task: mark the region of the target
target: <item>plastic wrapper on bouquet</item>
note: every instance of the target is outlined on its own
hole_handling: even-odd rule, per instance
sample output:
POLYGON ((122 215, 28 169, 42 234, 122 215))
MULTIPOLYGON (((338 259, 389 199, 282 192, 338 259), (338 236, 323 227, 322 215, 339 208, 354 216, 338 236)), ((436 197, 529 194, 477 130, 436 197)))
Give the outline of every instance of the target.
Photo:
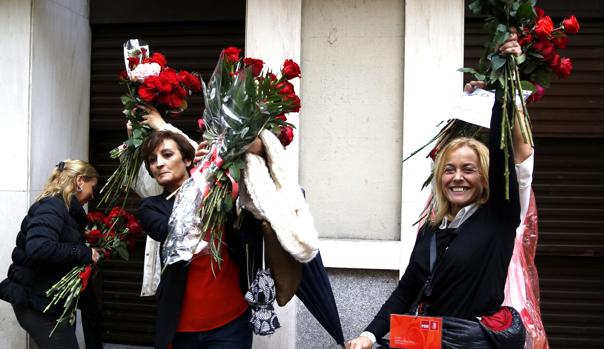
POLYGON ((278 78, 268 70, 263 71, 263 61, 249 58, 239 59, 239 49, 229 48, 224 50, 208 83, 203 85, 205 107, 203 115, 204 137, 210 144, 208 153, 204 158, 191 172, 191 177, 182 185, 175 203, 169 225, 170 229, 163 250, 164 265, 172 264, 182 260, 187 261, 201 248, 192 241, 207 241, 207 252, 211 254, 214 261, 220 264, 221 260, 220 253, 227 214, 234 208, 238 195, 240 178, 244 163, 244 154, 263 129, 270 129, 277 133, 282 127, 291 127, 283 115, 288 112, 297 112, 299 108, 299 101, 285 75, 278 78))

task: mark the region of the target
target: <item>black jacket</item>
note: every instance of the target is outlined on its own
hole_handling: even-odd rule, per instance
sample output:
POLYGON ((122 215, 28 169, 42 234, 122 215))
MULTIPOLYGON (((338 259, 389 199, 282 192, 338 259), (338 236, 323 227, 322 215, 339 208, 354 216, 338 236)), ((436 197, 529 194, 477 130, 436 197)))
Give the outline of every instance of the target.
MULTIPOLYGON (((84 245, 84 239, 82 234, 87 224, 86 213, 74 196, 71 201, 70 210, 66 208, 64 201, 61 196, 53 196, 41 200, 33 204, 22 222, 20 231, 17 235, 16 246, 12 253, 12 263, 9 268, 7 278, 0 283, 0 298, 10 303, 43 311, 49 301, 44 295, 45 291, 58 281, 75 266, 92 262, 92 252, 90 248, 84 245)), ((61 306, 59 305, 50 311, 56 315, 60 314, 61 306)))
MULTIPOLYGON (((156 292, 157 304, 157 311, 155 341, 155 348, 166 348, 172 340, 177 328, 188 275, 187 262, 181 261, 164 267, 161 277, 161 281, 156 292)), ((243 293, 248 290, 247 280, 252 280, 256 271, 261 265, 262 234, 260 228, 260 223, 250 214, 246 214, 239 229, 233 228, 234 220, 229 218, 226 225, 226 241, 230 255, 240 267, 240 285, 243 293), (246 275, 246 270, 250 270, 250 276, 246 275)), ((167 236, 169 231, 168 221, 172 211, 175 199, 165 200, 169 193, 165 192, 160 195, 146 198, 142 201, 138 213, 138 218, 145 232, 152 238, 163 243, 167 236)))

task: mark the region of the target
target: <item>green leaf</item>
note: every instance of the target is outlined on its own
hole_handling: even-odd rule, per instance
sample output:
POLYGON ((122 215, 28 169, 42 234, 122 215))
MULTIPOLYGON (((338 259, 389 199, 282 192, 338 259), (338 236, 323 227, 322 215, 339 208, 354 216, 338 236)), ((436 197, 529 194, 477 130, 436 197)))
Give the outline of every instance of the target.
POLYGON ((127 95, 122 95, 120 98, 121 101, 123 105, 127 105, 128 103, 132 101, 131 97, 127 95))
POLYGON ((525 62, 526 58, 526 55, 524 54, 519 55, 521 56, 516 57, 516 64, 519 65, 520 65, 525 62))
POLYGON ((516 16, 520 22, 528 21, 534 18, 535 14, 533 10, 533 5, 532 7, 531 1, 525 1, 518 7, 517 11, 517 15, 516 16))
POLYGON ((223 203, 222 208, 224 211, 225 212, 229 212, 232 210, 233 206, 233 201, 230 195, 227 195, 224 199, 223 203))
POLYGON ((481 14, 482 10, 482 1, 480 0, 475 0, 468 5, 469 10, 475 14, 481 14))
POLYGON ((229 171, 232 177, 237 181, 241 180, 240 179, 240 174, 241 172, 239 167, 234 164, 233 165, 229 167, 229 171))
POLYGON ((466 73, 477 74, 478 72, 473 68, 467 68, 463 67, 465 68, 458 68, 457 71, 460 72, 466 73))
POLYGON ((534 81, 545 88, 547 88, 550 86, 551 72, 546 69, 538 69, 533 76, 534 81))
POLYGON ((129 253, 126 247, 122 244, 120 244, 116 249, 116 251, 121 258, 127 261, 129 260, 129 253))
POLYGON ((498 70, 504 66, 507 61, 507 59, 503 56, 496 54, 498 55, 493 55, 491 58, 491 66, 493 70, 498 70))
POLYGON ((536 90, 535 86, 530 82, 525 80, 522 80, 520 83, 523 90, 528 91, 535 92, 536 90))
POLYGON ((537 62, 530 60, 532 61, 526 61, 521 65, 520 66, 521 72, 524 74, 530 74, 534 71, 537 66, 537 62))

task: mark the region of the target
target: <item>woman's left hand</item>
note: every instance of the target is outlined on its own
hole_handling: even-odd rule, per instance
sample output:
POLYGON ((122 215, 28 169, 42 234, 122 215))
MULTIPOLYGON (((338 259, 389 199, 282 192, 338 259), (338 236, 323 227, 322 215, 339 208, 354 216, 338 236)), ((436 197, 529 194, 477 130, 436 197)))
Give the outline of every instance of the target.
POLYGON ((247 150, 246 152, 260 156, 264 156, 265 150, 264 151, 264 146, 260 138, 256 138, 250 145, 247 150))
POLYGON ((205 140, 204 140, 199 143, 195 153, 194 163, 196 163, 200 162, 203 158, 203 157, 209 153, 208 144, 209 143, 205 140))
POLYGON ((522 49, 518 42, 518 36, 516 32, 516 29, 512 27, 511 32, 508 38, 499 48, 499 53, 517 56, 519 56, 522 54, 522 49))

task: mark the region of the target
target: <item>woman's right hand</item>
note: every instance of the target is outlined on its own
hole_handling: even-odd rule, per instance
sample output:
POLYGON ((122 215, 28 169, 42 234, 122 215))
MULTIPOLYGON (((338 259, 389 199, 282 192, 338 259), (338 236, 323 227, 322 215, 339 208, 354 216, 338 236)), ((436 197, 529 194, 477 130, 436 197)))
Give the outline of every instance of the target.
POLYGON ((345 344, 346 349, 371 349, 373 345, 373 344, 369 338, 365 336, 360 336, 356 338, 348 341, 345 344))
POLYGON ((141 123, 150 127, 154 130, 161 130, 165 127, 166 123, 159 112, 155 107, 148 105, 141 105, 143 104, 137 106, 137 108, 147 113, 141 117, 144 119, 141 123))

